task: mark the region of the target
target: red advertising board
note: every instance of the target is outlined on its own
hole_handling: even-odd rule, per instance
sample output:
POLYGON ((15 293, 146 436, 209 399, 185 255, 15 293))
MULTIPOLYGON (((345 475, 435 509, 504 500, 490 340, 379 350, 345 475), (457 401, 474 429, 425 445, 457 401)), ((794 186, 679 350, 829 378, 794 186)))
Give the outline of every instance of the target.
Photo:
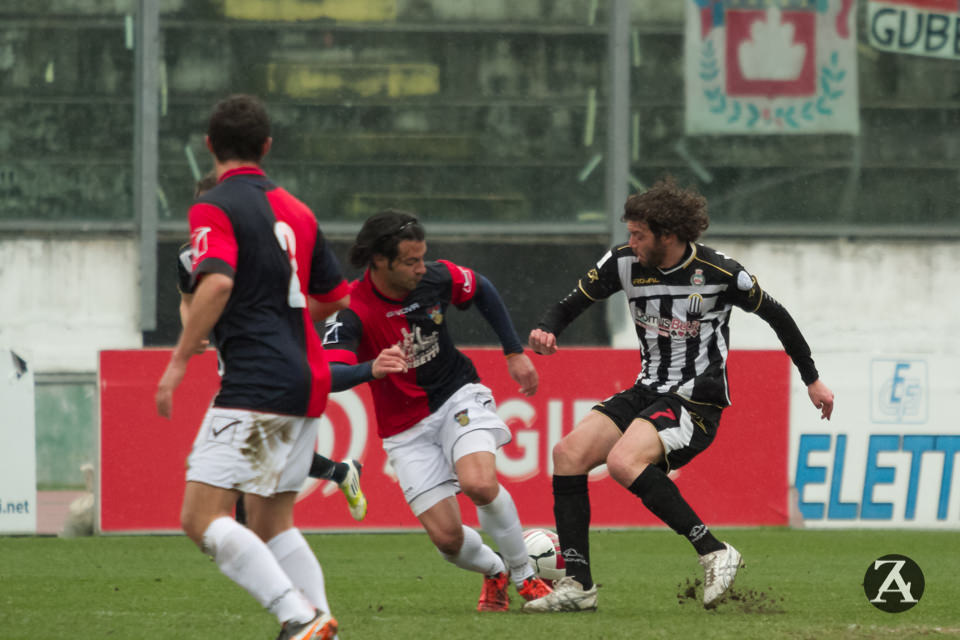
MULTIPOLYGON (((185 462, 203 415, 219 384, 214 351, 192 358, 185 380, 175 394, 172 421, 158 417, 153 400, 156 384, 171 354, 167 349, 101 351, 99 375, 100 399, 100 527, 103 532, 177 532, 185 474, 185 462)), ((742 351, 730 353, 728 365, 734 404, 725 411, 716 440, 710 448, 672 476, 691 505, 709 525, 781 525, 787 523, 789 380, 789 359, 780 351, 742 351)), ((553 526, 550 452, 553 445, 598 401, 633 384, 640 360, 636 350, 567 348, 550 357, 533 356, 541 379, 538 393, 529 399, 518 392, 498 349, 464 349, 496 397, 500 414, 513 430, 513 441, 501 450, 497 458, 501 482, 512 493, 524 526, 553 526)), ((300 495, 294 517, 303 530, 390 529, 418 528, 389 469, 377 434, 369 390, 365 385, 332 396, 320 427, 317 450, 332 459, 357 458, 363 462, 362 486, 370 504, 367 517, 360 523, 351 520, 343 496, 332 483, 309 479, 300 495)), ((592 474, 590 488, 593 527, 619 527, 660 525, 636 497, 612 480, 601 467, 592 474)), ((461 495, 464 523, 476 526, 476 511, 461 495)))

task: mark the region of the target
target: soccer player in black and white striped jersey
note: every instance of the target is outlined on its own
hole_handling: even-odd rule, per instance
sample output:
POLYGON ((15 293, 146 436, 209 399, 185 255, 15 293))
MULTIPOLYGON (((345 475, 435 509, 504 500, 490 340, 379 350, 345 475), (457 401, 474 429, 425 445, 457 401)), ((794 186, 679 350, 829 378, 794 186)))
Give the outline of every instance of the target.
POLYGON ((738 262, 696 241, 709 224, 705 199, 693 189, 681 189, 670 176, 644 192, 628 197, 622 218, 630 235, 627 244, 610 249, 567 296, 549 309, 528 339, 532 350, 546 356, 558 350, 557 336, 588 306, 621 290, 626 293, 640 346, 641 371, 634 385, 599 404, 553 448, 554 514, 568 576, 556 584, 553 593, 523 605, 526 612, 583 611, 597 608, 597 595, 589 565, 589 503, 587 473, 605 462, 613 479, 636 495, 651 512, 692 543, 705 570, 704 605, 710 608, 732 584, 742 559, 734 547, 715 538, 679 492, 667 473, 687 463, 712 443, 723 409, 730 404, 725 362, 729 351, 729 320, 733 306, 758 315, 772 327, 806 384, 809 397, 824 419, 830 419, 835 395, 820 379, 808 346, 793 318, 738 262))

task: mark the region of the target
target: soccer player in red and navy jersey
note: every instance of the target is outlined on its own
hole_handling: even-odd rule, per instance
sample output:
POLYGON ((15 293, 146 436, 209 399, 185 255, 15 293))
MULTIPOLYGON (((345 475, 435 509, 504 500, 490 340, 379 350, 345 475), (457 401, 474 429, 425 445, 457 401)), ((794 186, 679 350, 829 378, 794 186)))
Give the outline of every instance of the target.
POLYGON ((550 588, 533 574, 522 536, 522 527, 512 498, 496 477, 495 452, 513 437, 497 414, 490 390, 481 383, 473 363, 455 347, 448 330, 447 309, 475 305, 497 334, 504 349, 508 371, 526 396, 537 390, 538 378, 495 287, 479 273, 445 260, 426 262, 425 231, 413 214, 388 209, 367 219, 350 251, 351 264, 367 270, 351 291, 351 304, 326 325, 324 340, 336 377, 355 375, 355 383, 370 381, 379 434, 408 504, 444 558, 459 567, 485 575, 478 611, 504 611, 509 608, 508 583, 512 580, 526 601, 548 594, 550 588), (477 507, 480 524, 495 542, 502 557, 485 544, 477 531, 463 525, 456 496, 461 489, 477 507))
POLYGON ((235 94, 214 106, 205 141, 213 156, 218 184, 196 200, 189 213, 193 254, 191 298, 186 324, 156 391, 157 413, 168 418, 173 410, 173 393, 184 377, 188 361, 212 330, 223 366, 220 390, 205 416, 190 453, 181 519, 185 534, 216 561, 220 570, 276 615, 282 626, 280 639, 333 638, 338 626, 330 614, 321 567, 293 521, 293 503, 311 465, 318 424, 331 387, 330 370, 312 321, 326 317, 349 302, 348 287, 310 209, 267 178, 259 165, 272 143, 266 109, 256 97, 235 94), (246 494, 249 529, 230 517, 240 493, 246 494))
MULTIPOLYGON (((360 485, 360 478, 362 467, 360 461, 351 459, 336 462, 315 452, 308 476, 333 481, 345 496, 351 516, 356 520, 363 520, 367 512, 367 501, 360 485)), ((194 262, 194 252, 191 243, 186 243, 180 247, 177 257, 177 287, 180 294, 179 313, 182 326, 186 326, 192 294, 192 270, 194 262)), ((194 198, 198 198, 217 185, 217 174, 211 170, 196 183, 194 198)), ((246 517, 243 497, 239 497, 236 504, 236 520, 242 524, 246 524, 246 517)), ((204 351, 209 344, 209 340, 204 340, 200 349, 204 351)), ((332 390, 339 390, 337 380, 332 381, 332 390)))

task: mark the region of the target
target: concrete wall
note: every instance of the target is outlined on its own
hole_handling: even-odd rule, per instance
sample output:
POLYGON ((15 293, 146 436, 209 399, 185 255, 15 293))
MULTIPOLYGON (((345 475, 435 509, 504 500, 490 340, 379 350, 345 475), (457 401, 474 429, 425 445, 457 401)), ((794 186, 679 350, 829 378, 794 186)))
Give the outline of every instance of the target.
MULTIPOLYGON (((758 277, 763 287, 785 305, 797 321, 816 353, 870 352, 880 354, 900 351, 958 353, 960 346, 948 337, 960 334, 960 300, 946 294, 960 269, 958 242, 914 241, 800 240, 756 241, 719 238, 707 242, 736 259, 758 277)), ((7 313, 0 315, 0 342, 22 354, 36 372, 94 372, 99 349, 140 348, 142 341, 137 322, 137 249, 131 239, 56 240, 0 240, 0 295, 7 313)), ((529 330, 545 303, 572 287, 590 262, 599 257, 603 249, 580 248, 573 259, 565 249, 561 268, 551 260, 544 268, 556 275, 532 281, 507 276, 524 272, 530 253, 510 244, 492 252, 485 248, 486 262, 467 255, 467 249, 445 241, 433 247, 432 254, 463 262, 486 273, 503 290, 522 334, 529 330), (531 288, 537 288, 535 307, 529 304, 531 288)), ((758 318, 736 311, 731 338, 735 349, 775 348, 779 345, 773 332, 758 318)), ((616 344, 636 346, 631 329, 616 344)), ((575 340, 593 344, 604 339, 595 333, 575 340)), ((478 334, 469 341, 482 344, 485 336, 478 334)))
POLYGON ((0 239, 0 297, 5 311, 0 319, 0 343, 14 350, 27 360, 35 372, 92 372, 96 370, 96 354, 100 348, 136 348, 142 345, 138 324, 138 257, 136 245, 132 240, 115 238, 70 240, 65 238, 19 239, 0 239))

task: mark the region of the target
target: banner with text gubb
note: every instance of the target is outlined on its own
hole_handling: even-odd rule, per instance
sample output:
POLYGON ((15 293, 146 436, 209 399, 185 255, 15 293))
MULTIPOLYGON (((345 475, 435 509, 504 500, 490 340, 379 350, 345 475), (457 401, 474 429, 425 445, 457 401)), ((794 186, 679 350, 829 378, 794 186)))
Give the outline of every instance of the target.
MULTIPOLYGON (((101 351, 99 375, 100 401, 100 529, 105 532, 169 532, 178 530, 187 456, 203 416, 219 385, 214 351, 192 358, 185 378, 175 394, 172 420, 157 416, 154 401, 155 387, 171 354, 167 349, 101 351)), ((729 355, 728 366, 733 405, 725 411, 714 444, 672 476, 686 499, 708 525, 784 525, 788 519, 789 358, 780 351, 734 351, 729 355)), ((540 377, 539 391, 532 397, 523 396, 509 375, 500 349, 475 348, 463 350, 474 361, 484 383, 494 391, 499 413, 511 428, 514 440, 499 451, 497 461, 501 482, 512 494, 524 527, 553 526, 552 468, 551 449, 597 402, 632 385, 639 370, 639 354, 634 350, 567 348, 550 357, 532 356, 540 377)), ((335 460, 355 458, 363 462, 362 487, 370 505, 365 519, 358 523, 350 517, 344 497, 332 482, 307 479, 294 512, 297 525, 305 530, 383 530, 419 528, 390 469, 377 434, 371 398, 366 384, 332 396, 320 424, 316 451, 335 460)), ((619 527, 663 525, 636 497, 618 484, 600 467, 591 474, 590 492, 593 527, 619 527)), ((463 495, 459 497, 465 524, 477 526, 476 510, 463 495)))

